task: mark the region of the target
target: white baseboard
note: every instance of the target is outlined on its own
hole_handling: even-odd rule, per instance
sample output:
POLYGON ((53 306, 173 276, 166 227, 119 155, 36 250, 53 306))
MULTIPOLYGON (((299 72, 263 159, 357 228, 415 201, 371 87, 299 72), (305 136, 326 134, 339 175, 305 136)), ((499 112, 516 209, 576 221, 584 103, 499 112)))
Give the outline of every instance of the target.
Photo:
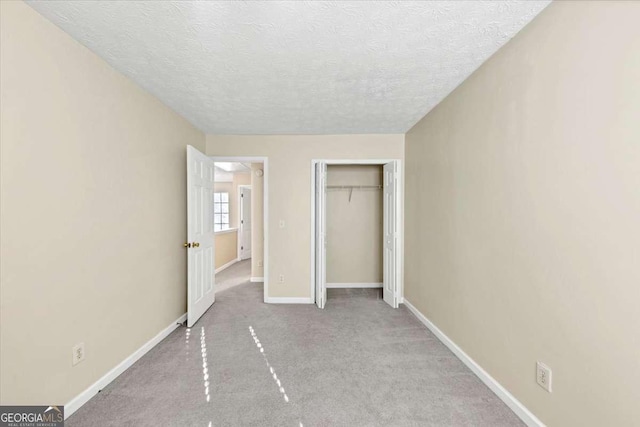
POLYGON ((380 283, 326 283, 326 288, 378 288, 382 288, 384 284, 380 283))
POLYGON ((277 304, 312 304, 313 302, 311 298, 299 297, 267 297, 265 301, 266 303, 277 304))
POLYGON ((215 274, 217 274, 231 266, 240 261, 240 260, 241 259, 237 258, 221 266, 215 270, 215 274))
POLYGON ((180 323, 186 322, 187 314, 185 313, 173 322, 149 341, 146 343, 98 380, 70 401, 64 405, 64 414, 66 419, 75 412, 95 395, 131 366, 178 327, 180 323))
POLYGON ((496 395, 529 427, 544 427, 545 425, 507 390, 490 375, 458 346, 443 332, 408 301, 404 298, 404 303, 407 308, 444 344, 496 395))
POLYGON ((260 282, 264 282, 264 277, 251 277, 250 280, 250 282, 254 282, 255 283, 260 282))

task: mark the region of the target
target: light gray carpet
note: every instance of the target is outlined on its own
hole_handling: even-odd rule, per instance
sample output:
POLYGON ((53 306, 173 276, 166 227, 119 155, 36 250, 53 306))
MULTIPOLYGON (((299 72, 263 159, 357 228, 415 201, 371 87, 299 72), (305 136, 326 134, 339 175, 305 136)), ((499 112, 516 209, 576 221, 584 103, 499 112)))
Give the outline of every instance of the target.
POLYGON ((270 305, 262 303, 262 284, 246 283, 218 293, 216 303, 190 331, 182 326, 68 419, 67 426, 313 426, 521 426, 520 420, 405 308, 393 310, 380 299, 378 290, 330 290, 326 308, 324 312, 311 305, 270 305))
POLYGON ((230 288, 247 282, 250 280, 251 272, 251 259, 247 259, 236 263, 226 269, 215 275, 215 290, 216 294, 230 288))

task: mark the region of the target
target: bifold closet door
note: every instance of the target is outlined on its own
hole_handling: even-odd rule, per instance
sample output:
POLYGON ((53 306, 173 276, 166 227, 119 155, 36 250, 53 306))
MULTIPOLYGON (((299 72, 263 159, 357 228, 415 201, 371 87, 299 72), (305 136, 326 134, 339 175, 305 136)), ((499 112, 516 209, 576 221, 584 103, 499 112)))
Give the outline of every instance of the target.
POLYGON ((214 302, 215 298, 214 285, 214 240, 213 213, 214 167, 214 161, 191 146, 187 146, 187 241, 184 246, 188 249, 188 275, 187 324, 190 328, 207 310, 214 302))
POLYGON ((398 307, 397 289, 398 285, 397 275, 398 245, 397 214, 399 193, 397 166, 396 162, 391 162, 383 166, 384 193, 383 200, 383 235, 384 239, 383 248, 383 298, 386 303, 395 308, 398 307))
POLYGON ((327 163, 316 163, 316 183, 315 206, 316 223, 315 230, 315 259, 316 305, 323 310, 327 298, 326 285, 326 192, 327 168, 327 163))

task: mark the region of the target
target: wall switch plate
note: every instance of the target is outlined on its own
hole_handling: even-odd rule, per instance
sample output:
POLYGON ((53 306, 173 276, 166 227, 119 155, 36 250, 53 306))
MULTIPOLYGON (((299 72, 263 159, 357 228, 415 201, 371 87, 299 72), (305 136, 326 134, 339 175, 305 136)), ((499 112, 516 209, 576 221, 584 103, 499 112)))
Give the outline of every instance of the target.
POLYGON ((258 267, 263 267, 263 261, 258 261, 258 267))
POLYGON ((74 366, 83 361, 84 361, 85 357, 85 350, 84 343, 79 343, 72 347, 72 366, 74 366))
POLYGON ((538 361, 536 365, 536 378, 537 384, 547 391, 551 393, 552 391, 552 372, 550 368, 543 363, 538 361))
POLYGON ((279 277, 279 283, 284 283, 284 276, 282 273, 279 277))

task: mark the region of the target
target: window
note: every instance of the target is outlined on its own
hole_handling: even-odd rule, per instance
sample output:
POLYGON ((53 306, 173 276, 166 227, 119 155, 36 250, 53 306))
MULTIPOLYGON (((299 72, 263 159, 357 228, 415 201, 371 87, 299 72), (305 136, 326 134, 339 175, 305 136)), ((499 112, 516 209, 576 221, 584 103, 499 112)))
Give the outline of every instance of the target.
POLYGON ((229 192, 214 192, 214 232, 224 230, 229 228, 229 192))

